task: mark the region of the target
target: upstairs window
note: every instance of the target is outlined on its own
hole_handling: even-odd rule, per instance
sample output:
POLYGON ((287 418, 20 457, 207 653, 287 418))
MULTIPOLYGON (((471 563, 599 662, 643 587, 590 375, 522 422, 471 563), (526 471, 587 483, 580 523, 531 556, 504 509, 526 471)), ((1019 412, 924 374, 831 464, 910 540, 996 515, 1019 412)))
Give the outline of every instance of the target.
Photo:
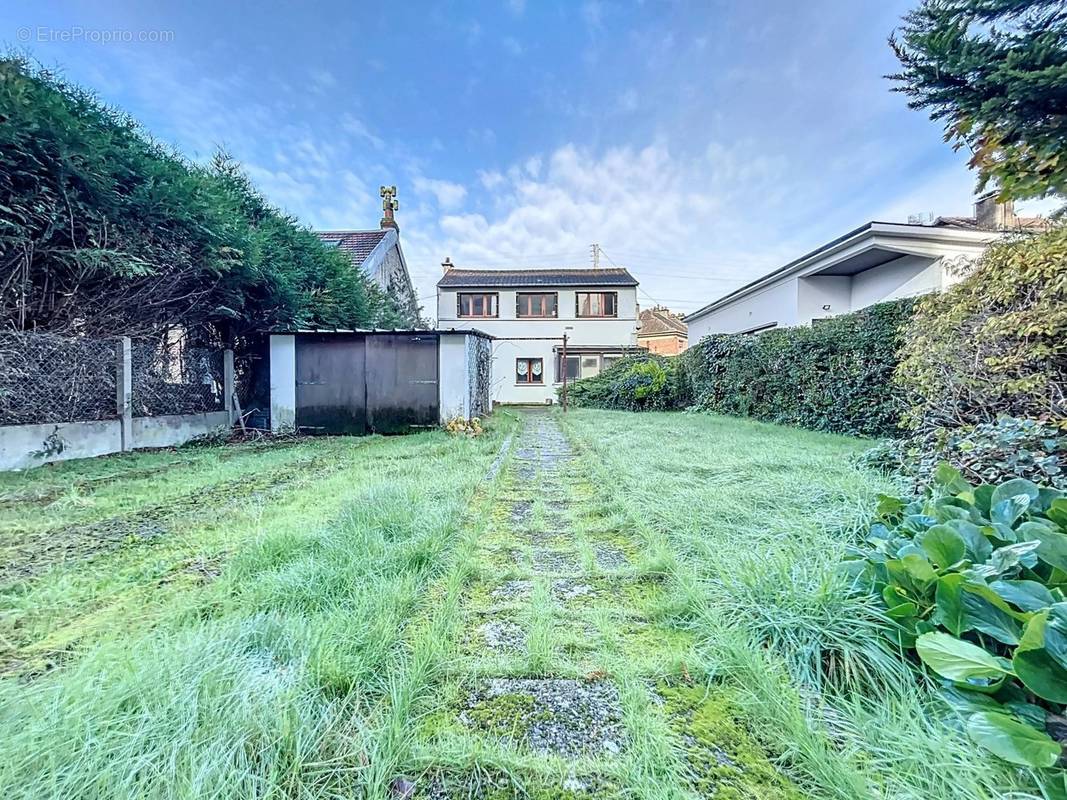
POLYGON ((544 384, 543 367, 543 359, 539 358, 518 358, 516 361, 516 384, 544 384))
POLYGON ((498 317, 498 295, 494 293, 457 293, 457 313, 459 318, 485 318, 498 317))
POLYGON ((617 316, 617 292, 577 292, 576 297, 576 317, 582 317, 601 318, 617 316))
POLYGON ((521 293, 516 294, 516 317, 521 318, 553 318, 558 316, 558 293, 521 293))

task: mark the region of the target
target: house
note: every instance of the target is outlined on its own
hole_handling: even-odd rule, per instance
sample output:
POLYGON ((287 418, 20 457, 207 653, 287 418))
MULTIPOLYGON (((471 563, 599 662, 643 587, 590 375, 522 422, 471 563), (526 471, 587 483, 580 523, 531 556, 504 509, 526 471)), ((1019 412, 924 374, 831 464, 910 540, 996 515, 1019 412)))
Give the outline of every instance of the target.
POLYGON ((476 270, 458 269, 446 258, 443 277, 437 282, 438 322, 440 329, 474 327, 493 336, 492 395, 494 402, 520 404, 554 402, 563 381, 594 376, 636 346, 638 281, 625 269, 558 269, 476 270))
POLYGON ((954 267, 978 258, 991 242, 1015 230, 1041 230, 1047 223, 1041 218, 1017 218, 1011 204, 1001 204, 989 195, 976 204, 974 217, 939 217, 930 224, 869 222, 685 316, 693 342, 713 333, 755 333, 778 327, 818 324, 819 320, 861 309, 880 302, 938 291, 959 279, 954 267))
POLYGON ((637 345, 659 355, 678 355, 687 348, 688 338, 688 329, 681 317, 660 306, 649 309, 642 309, 639 315, 639 326, 637 334, 637 345))
POLYGON ((405 315, 407 324, 418 325, 420 320, 418 300, 410 277, 399 238, 399 229, 394 213, 398 206, 395 187, 381 186, 380 193, 383 198, 383 216, 378 230, 352 230, 318 231, 317 235, 327 246, 335 247, 349 257, 355 267, 363 271, 367 277, 395 299, 405 315))

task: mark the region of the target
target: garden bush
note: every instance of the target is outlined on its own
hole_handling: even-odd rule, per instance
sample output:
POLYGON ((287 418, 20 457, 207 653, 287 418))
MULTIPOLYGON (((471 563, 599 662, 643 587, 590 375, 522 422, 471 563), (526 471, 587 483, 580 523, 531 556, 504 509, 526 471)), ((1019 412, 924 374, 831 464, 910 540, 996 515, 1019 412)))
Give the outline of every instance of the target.
POLYGON ((1005 416, 992 423, 983 423, 951 429, 941 428, 908 437, 883 441, 863 454, 860 460, 862 464, 901 478, 917 494, 931 483, 938 464, 947 462, 960 471, 967 480, 979 483, 999 483, 1014 477, 1020 477, 1059 488, 1067 488, 1067 475, 1063 469, 1067 457, 1067 433, 1053 424, 1005 416))
POLYGON ((755 335, 710 335, 693 346, 682 356, 696 406, 703 410, 752 417, 765 421, 795 425, 816 430, 864 436, 885 436, 896 432, 904 404, 903 390, 892 382, 903 327, 910 316, 914 300, 906 299, 876 305, 861 311, 827 320, 813 327, 784 328, 755 335))
POLYGON ((1067 501, 1062 490, 1043 488, 1025 479, 973 486, 948 464, 940 465, 929 493, 917 500, 881 496, 877 522, 871 526, 865 547, 855 549, 845 567, 856 589, 881 600, 890 638, 943 681, 941 694, 974 742, 1013 764, 1049 768, 1061 759, 1061 745, 1048 733, 1065 731, 1063 713, 1067 690, 1067 501))
POLYGON ((904 339, 896 382, 907 394, 906 426, 921 432, 994 422, 1002 416, 1048 421, 1062 427, 1067 413, 1067 226, 1060 225, 1042 234, 1016 237, 992 244, 958 283, 944 291, 924 296, 918 303, 904 339))
POLYGON ((648 353, 642 353, 621 359, 597 376, 576 381, 568 386, 568 402, 573 406, 635 411, 648 410, 664 410, 682 407, 688 402, 688 386, 682 364, 678 358, 669 358, 648 353))
POLYGON ((938 463, 948 462, 970 481, 995 483, 1018 477, 1063 488, 1067 483, 1062 467, 1067 448, 1065 392, 1067 388, 1067 228, 1060 226, 1038 235, 1021 236, 994 243, 952 288, 921 298, 906 329, 894 382, 904 394, 906 406, 901 426, 911 433, 873 448, 862 459, 867 464, 902 476, 918 492, 928 486, 938 463))

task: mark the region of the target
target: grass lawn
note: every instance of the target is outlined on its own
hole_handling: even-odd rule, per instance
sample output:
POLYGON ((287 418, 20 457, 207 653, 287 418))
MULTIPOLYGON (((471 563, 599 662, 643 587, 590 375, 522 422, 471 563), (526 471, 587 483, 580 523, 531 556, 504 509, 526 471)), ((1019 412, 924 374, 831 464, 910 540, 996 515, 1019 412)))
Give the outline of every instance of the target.
POLYGON ((381 744, 389 696, 409 654, 403 643, 406 624, 427 599, 427 587, 449 566, 458 528, 483 485, 509 422, 501 416, 494 431, 477 439, 456 439, 439 432, 401 438, 329 439, 264 446, 195 447, 74 462, 0 477, 0 665, 0 785, 7 797, 328 797, 366 793, 368 756, 381 744))
POLYGON ((468 440, 433 432, 409 437, 302 441, 265 446, 202 447, 100 459, 0 477, 0 789, 11 798, 487 798, 620 798, 756 800, 1039 797, 1011 791, 1033 777, 1000 769, 939 721, 932 694, 883 642, 875 609, 843 592, 835 568, 887 485, 849 460, 866 445, 855 440, 707 415, 498 411, 486 436, 468 440))
POLYGON ((858 440, 707 414, 644 413, 578 410, 564 417, 564 430, 591 454, 595 473, 618 507, 659 549, 678 607, 672 624, 697 636, 700 662, 689 667, 700 671, 709 685, 729 686, 747 727, 778 759, 779 765, 814 796, 841 798, 928 798, 1054 797, 1063 791, 1063 776, 1015 771, 981 753, 964 736, 939 722, 943 709, 879 635, 877 613, 865 599, 847 596, 835 571, 843 553, 872 516, 877 493, 893 489, 879 477, 853 466, 850 458, 870 445, 858 440))

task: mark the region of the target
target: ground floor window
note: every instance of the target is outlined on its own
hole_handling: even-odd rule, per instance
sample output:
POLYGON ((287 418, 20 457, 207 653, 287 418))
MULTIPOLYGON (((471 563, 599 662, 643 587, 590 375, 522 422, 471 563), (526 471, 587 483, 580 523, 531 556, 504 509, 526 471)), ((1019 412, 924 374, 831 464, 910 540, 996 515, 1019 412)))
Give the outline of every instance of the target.
POLYGON ((543 384, 543 359, 539 358, 518 358, 516 361, 516 383, 521 384, 543 384))
POLYGON ((563 382, 564 370, 568 381, 584 378, 594 377, 610 367, 623 357, 619 352, 611 353, 594 352, 572 353, 568 352, 565 365, 562 353, 556 352, 555 383, 563 382))
POLYGON ((565 359, 565 365, 563 353, 557 353, 556 362, 555 383, 561 383, 565 372, 568 381, 578 380, 580 372, 580 356, 575 354, 568 354, 565 359))

